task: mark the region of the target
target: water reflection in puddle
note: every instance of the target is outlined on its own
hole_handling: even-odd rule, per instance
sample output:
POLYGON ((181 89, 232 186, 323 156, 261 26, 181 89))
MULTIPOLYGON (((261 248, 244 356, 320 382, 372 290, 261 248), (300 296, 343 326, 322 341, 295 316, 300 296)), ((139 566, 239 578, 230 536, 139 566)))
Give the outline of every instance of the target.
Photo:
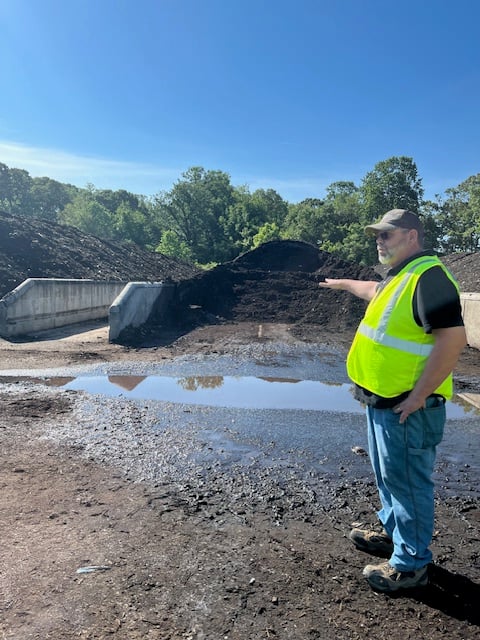
MULTIPOLYGON (((213 406, 258 409, 292 409, 315 410, 355 413, 363 413, 363 408, 353 397, 351 384, 328 384, 316 381, 269 377, 239 376, 199 376, 177 377, 151 375, 147 376, 118 376, 87 376, 72 378, 51 378, 46 381, 49 385, 71 390, 78 390, 115 397, 121 396, 131 399, 147 399, 177 403, 213 406)), ((480 416, 480 410, 456 397, 454 402, 447 403, 447 417, 454 419, 480 416)))

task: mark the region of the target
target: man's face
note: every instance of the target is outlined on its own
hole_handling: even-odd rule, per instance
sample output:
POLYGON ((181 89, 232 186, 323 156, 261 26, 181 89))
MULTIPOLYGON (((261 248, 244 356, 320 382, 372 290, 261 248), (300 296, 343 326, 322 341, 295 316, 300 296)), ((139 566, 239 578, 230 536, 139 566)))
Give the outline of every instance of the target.
POLYGON ((389 266, 395 266, 415 252, 413 249, 413 240, 411 230, 403 229, 395 229, 397 230, 382 232, 376 235, 376 239, 379 262, 389 266))

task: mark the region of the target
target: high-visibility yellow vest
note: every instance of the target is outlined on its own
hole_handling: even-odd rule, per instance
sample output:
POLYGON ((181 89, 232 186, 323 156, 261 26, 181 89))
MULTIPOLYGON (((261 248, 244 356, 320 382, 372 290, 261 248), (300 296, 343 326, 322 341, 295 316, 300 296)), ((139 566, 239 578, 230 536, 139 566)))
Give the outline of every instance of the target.
MULTIPOLYGON (((436 256, 421 256, 411 261, 380 290, 369 303, 364 317, 358 328, 347 358, 347 371, 350 378, 358 385, 381 397, 392 398, 412 389, 421 375, 434 343, 434 336, 425 333, 422 327, 417 325, 413 313, 413 297, 418 280, 422 273, 435 266, 440 266, 458 289, 458 284, 436 256)), ((452 397, 453 389, 451 373, 434 392, 448 398, 452 397)))

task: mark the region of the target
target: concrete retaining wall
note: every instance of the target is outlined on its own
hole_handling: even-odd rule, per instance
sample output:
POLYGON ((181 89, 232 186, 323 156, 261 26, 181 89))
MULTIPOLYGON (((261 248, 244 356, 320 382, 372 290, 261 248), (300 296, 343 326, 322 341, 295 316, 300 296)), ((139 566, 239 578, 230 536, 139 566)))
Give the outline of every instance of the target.
POLYGON ((34 278, 28 279, 0 300, 0 336, 7 338, 23 335, 27 335, 40 331, 100 318, 106 318, 111 303, 125 286, 125 282, 114 282, 77 279, 34 278))
POLYGON ((470 346, 480 350, 480 293, 462 293, 461 296, 462 310, 467 336, 467 341, 470 346))
MULTIPOLYGON (((162 309, 166 311, 175 294, 175 284, 137 282, 133 283, 100 281, 77 279, 32 278, 25 281, 15 289, 0 299, 0 336, 6 338, 34 333, 39 331, 101 318, 109 318, 110 325, 109 340, 114 341, 126 327, 138 327, 147 321, 154 307, 161 315, 162 309)), ((480 293, 461 293, 461 300, 468 344, 472 347, 480 349, 480 293)))
POLYGON ((131 327, 135 328, 140 326, 148 320, 154 307, 160 311, 167 308, 169 303, 173 297, 175 290, 175 285, 162 283, 130 282, 122 291, 114 301, 110 308, 109 315, 109 341, 113 342, 118 339, 123 330, 131 327))

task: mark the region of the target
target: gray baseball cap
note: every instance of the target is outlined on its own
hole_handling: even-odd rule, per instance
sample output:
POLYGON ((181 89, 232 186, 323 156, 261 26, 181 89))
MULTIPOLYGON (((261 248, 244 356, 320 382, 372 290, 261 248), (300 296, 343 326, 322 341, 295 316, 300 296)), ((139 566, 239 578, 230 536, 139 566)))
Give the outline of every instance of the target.
POLYGON ((384 231, 393 231, 400 228, 403 229, 414 229, 420 232, 423 232, 423 227, 422 223, 417 215, 409 210, 401 209, 394 209, 389 211, 383 216, 379 222, 365 227, 365 232, 370 235, 375 235, 384 231))

